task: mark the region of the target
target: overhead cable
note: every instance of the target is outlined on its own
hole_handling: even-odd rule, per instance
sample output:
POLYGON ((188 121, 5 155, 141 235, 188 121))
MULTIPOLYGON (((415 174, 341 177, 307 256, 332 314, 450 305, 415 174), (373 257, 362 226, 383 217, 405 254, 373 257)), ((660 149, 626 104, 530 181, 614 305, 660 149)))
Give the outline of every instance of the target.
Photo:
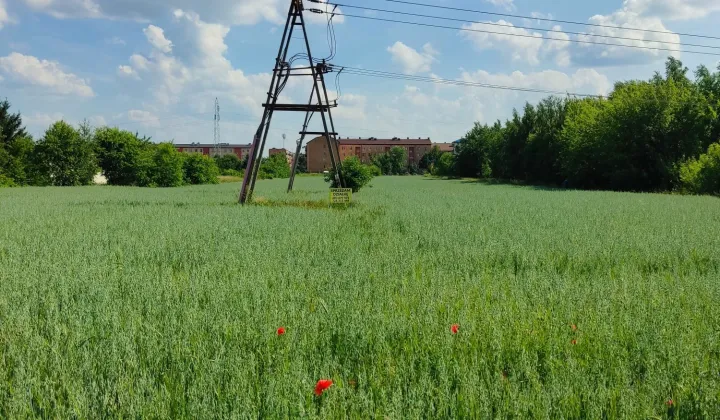
POLYGON ((415 22, 375 17, 357 15, 342 13, 335 13, 336 15, 362 19, 396 23, 436 28, 481 33, 494 34, 513 37, 530 38, 540 40, 550 40, 563 42, 598 45, 611 46, 626 48, 661 51, 666 51, 680 53, 714 56, 720 56, 720 53, 707 52, 703 51, 683 50, 667 48, 618 44, 585 40, 576 40, 561 38, 546 37, 522 34, 511 34, 504 32, 500 32, 476 29, 431 24, 427 23, 415 22))
MULTIPOLYGON (((439 16, 414 13, 392 10, 382 9, 360 6, 349 5, 341 3, 327 3, 341 7, 386 13, 434 19, 460 22, 483 25, 519 29, 542 31, 550 33, 569 34, 583 36, 604 38, 633 41, 661 43, 669 45, 676 45, 716 49, 720 49, 720 46, 716 46, 678 42, 627 37, 610 35, 606 35, 550 29, 522 26, 517 26, 510 23, 483 22, 471 20, 454 18, 439 16)), ((508 32, 507 35, 515 35, 508 32)))
POLYGON ((533 93, 538 93, 554 95, 566 95, 578 97, 600 98, 600 95, 566 92, 543 89, 506 86, 462 80, 445 79, 437 77, 411 75, 374 70, 345 66, 334 65, 333 67, 342 68, 344 74, 390 79, 412 81, 433 83, 437 84, 452 85, 467 87, 474 87, 505 90, 533 93))
POLYGON ((670 31, 637 28, 633 27, 628 27, 572 21, 530 16, 526 16, 514 14, 491 12, 479 10, 436 5, 404 0, 382 0, 387 2, 424 7, 465 12, 513 18, 517 18, 567 24, 587 26, 632 31, 649 32, 654 33, 671 34, 675 34, 683 36, 711 39, 716 39, 720 40, 720 36, 714 36, 702 34, 682 33, 677 33, 670 31))

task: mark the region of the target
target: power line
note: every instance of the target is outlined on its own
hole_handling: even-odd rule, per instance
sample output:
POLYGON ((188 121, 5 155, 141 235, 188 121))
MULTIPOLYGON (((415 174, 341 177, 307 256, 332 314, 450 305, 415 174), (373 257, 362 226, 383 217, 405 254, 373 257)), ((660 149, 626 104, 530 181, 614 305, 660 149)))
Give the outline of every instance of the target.
POLYGON ((363 19, 397 23, 420 26, 437 28, 464 31, 493 34, 516 37, 529 38, 540 40, 551 40, 563 42, 586 44, 600 45, 649 50, 663 51, 714 56, 720 56, 720 53, 716 53, 700 51, 684 50, 666 48, 628 45, 591 41, 575 40, 560 38, 556 38, 519 34, 509 34, 505 32, 500 32, 466 28, 462 28, 424 23, 374 17, 340 13, 335 13, 336 15, 363 19))
POLYGON ((528 88, 498 85, 460 80, 445 79, 434 77, 410 75, 374 70, 343 66, 345 74, 400 80, 424 82, 439 84, 452 85, 468 87, 474 87, 514 91, 555 95, 569 95, 579 97, 592 97, 597 98, 602 96, 598 95, 556 91, 544 89, 528 88))
POLYGON ((634 31, 668 34, 675 34, 683 36, 711 39, 716 39, 720 40, 720 37, 700 34, 682 33, 675 33, 671 31, 667 31, 616 26, 617 25, 606 25, 554 19, 502 13, 491 12, 479 10, 452 7, 448 6, 442 6, 403 0, 382 0, 389 2, 417 6, 465 12, 482 14, 505 17, 525 19, 567 24, 587 26, 634 31))
POLYGON ((518 26, 511 24, 504 24, 492 22, 482 22, 470 20, 422 14, 375 8, 360 6, 349 5, 341 3, 327 3, 341 7, 387 13, 443 20, 460 22, 519 29, 533 30, 564 34, 615 39, 624 40, 645 42, 664 43, 664 44, 696 47, 716 49, 720 49, 720 46, 715 46, 699 44, 695 44, 657 40, 650 40, 639 38, 634 38, 618 36, 594 34, 583 32, 578 32, 522 26, 518 26))

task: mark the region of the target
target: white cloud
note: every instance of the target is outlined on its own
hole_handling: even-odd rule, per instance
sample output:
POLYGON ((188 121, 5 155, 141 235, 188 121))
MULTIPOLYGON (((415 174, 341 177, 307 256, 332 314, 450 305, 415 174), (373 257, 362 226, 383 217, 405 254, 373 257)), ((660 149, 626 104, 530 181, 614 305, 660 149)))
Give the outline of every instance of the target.
POLYGON ((431 44, 427 43, 423 46, 423 52, 421 53, 397 40, 396 43, 386 49, 391 53, 393 61, 403 66, 403 71, 407 74, 413 74, 429 72, 432 64, 436 59, 435 57, 439 54, 432 46, 431 44))
POLYGON ((700 18, 704 17, 714 12, 720 11, 720 0, 624 0, 624 9, 644 16, 652 16, 670 20, 686 20, 700 18))
POLYGON ((125 65, 120 65, 118 68, 118 75, 122 77, 126 77, 134 79, 140 79, 140 78, 137 72, 133 67, 125 65))
POLYGON ((570 36, 562 31, 560 26, 557 25, 552 27, 552 32, 547 32, 548 39, 544 46, 544 51, 555 55, 555 64, 561 67, 568 67, 571 63, 571 56, 569 51, 570 43, 566 41, 570 40, 570 36))
MULTIPOLYGON (((31 9, 48 14, 57 18, 88 18, 127 19, 145 22, 150 22, 165 17, 173 10, 178 9, 195 11, 207 21, 219 22, 225 25, 251 25, 264 21, 280 25, 284 23, 288 4, 287 0, 143 0, 23 0, 31 9)), ((311 22, 327 23, 324 16, 307 12, 304 16, 311 22)), ((344 19, 340 16, 336 16, 334 22, 339 23, 344 19)))
POLYGON ((25 3, 31 8, 37 11, 42 11, 49 14, 54 17, 59 18, 98 18, 103 17, 101 6, 95 0, 25 0, 25 3))
MULTIPOLYGON (((364 121, 367 117, 366 113, 367 97, 363 95, 351 94, 344 94, 338 99, 339 107, 333 110, 333 117, 347 120, 358 121, 364 121)), ((334 98, 330 98, 331 102, 334 98)))
POLYGON ((74 95, 86 97, 90 97, 94 96, 94 92, 86 81, 73 74, 63 71, 59 63, 53 61, 41 60, 33 56, 28 56, 15 52, 5 57, 0 57, 0 70, 18 82, 41 87, 46 88, 56 93, 67 95, 74 95))
POLYGON ((535 12, 531 12, 531 17, 532 17, 539 20, 544 19, 553 19, 553 15, 551 13, 535 12))
POLYGON ((616 44, 621 46, 612 46, 585 44, 577 44, 573 49, 578 61, 596 64, 631 63, 646 63, 658 60, 663 60, 670 55, 676 57, 680 57, 680 36, 669 31, 658 17, 644 17, 627 9, 620 9, 609 15, 597 15, 590 18, 589 22, 598 25, 626 28, 639 28, 669 32, 667 33, 656 33, 627 30, 605 27, 592 27, 587 32, 601 37, 594 37, 583 35, 577 36, 577 40, 616 44), (624 37, 630 39, 603 38, 602 36, 624 37), (652 49, 656 47, 663 50, 652 49))
POLYGON ((485 0, 485 2, 489 3, 509 11, 517 9, 516 8, 514 4, 514 0, 485 0))
MULTIPOLYGON (((517 70, 510 74, 497 73, 493 74, 480 70, 473 73, 466 72, 462 73, 462 80, 473 82, 515 87, 547 90, 563 92, 586 94, 605 95, 612 89, 612 84, 607 77, 592 69, 578 69, 574 74, 567 74, 559 71, 549 70, 526 74, 517 70)), ((510 90, 508 94, 514 94, 510 90)))
POLYGON ((102 116, 97 115, 99 116, 92 116, 88 118, 88 122, 94 127, 102 127, 107 125, 107 123, 106 119, 102 116))
POLYGON ((58 121, 64 120, 64 116, 62 113, 40 114, 35 114, 27 116, 23 116, 23 122, 27 123, 28 125, 45 127, 46 128, 52 124, 58 121))
POLYGON ((159 118, 154 114, 148 111, 142 110, 131 110, 127 112, 127 117, 129 121, 141 123, 141 125, 148 127, 159 127, 159 118))
POLYGON ((669 55, 679 57, 680 45, 680 37, 667 29, 659 18, 642 16, 625 8, 608 15, 597 15, 590 18, 589 22, 595 25, 586 29, 587 35, 570 36, 557 25, 545 33, 519 28, 504 20, 493 22, 493 26, 476 23, 464 25, 463 29, 469 29, 460 34, 474 43, 479 50, 495 49, 511 57, 513 61, 527 62, 532 65, 538 65, 546 59, 552 59, 555 64, 561 67, 566 67, 572 64, 583 66, 600 66, 630 64, 644 64, 664 59, 669 55), (668 33, 641 32, 623 28, 644 28, 668 33))
MULTIPOLYGON (((173 12, 174 24, 178 26, 178 41, 173 49, 156 47, 171 45, 171 41, 161 37, 168 42, 158 42, 154 37, 148 36, 148 42, 155 47, 147 57, 137 54, 130 57, 129 65, 119 66, 119 71, 127 75, 136 74, 146 82, 147 90, 153 95, 153 99, 158 107, 165 108, 183 101, 187 103, 203 102, 207 97, 218 97, 242 106, 257 114, 261 111, 260 104, 265 95, 270 78, 269 74, 246 75, 242 70, 234 68, 225 56, 229 47, 224 42, 231 28, 221 24, 211 24, 204 21, 195 13, 178 9, 173 12)), ((159 28, 154 31, 158 34, 163 31, 159 28)), ((286 90, 295 82, 291 81, 286 90)))
POLYGON ((29 133, 38 138, 42 137, 49 127, 56 122, 63 120, 72 124, 72 122, 69 122, 63 113, 56 112, 52 113, 36 113, 28 115, 23 115, 23 122, 26 126, 29 133))
POLYGON ((139 70, 137 71, 142 71, 147 70, 148 66, 148 61, 145 57, 138 54, 135 54, 131 56, 129 60, 133 67, 133 68, 139 70))
POLYGON ((119 37, 116 36, 106 40, 106 43, 112 45, 118 45, 123 46, 127 45, 126 41, 125 41, 119 37))
POLYGON ((170 53, 172 50, 172 42, 165 38, 164 31, 162 28, 152 25, 147 26, 143 31, 149 43, 155 48, 165 53, 170 53))
POLYGON ((11 22, 10 16, 9 16, 5 2, 5 0, 0 0, 0 28, 1 30, 4 26, 4 25, 11 22))
POLYGON ((532 65, 537 65, 540 61, 539 57, 540 51, 543 45, 543 34, 516 27, 511 23, 503 20, 500 20, 494 23, 502 26, 490 26, 479 23, 475 23, 463 25, 464 29, 471 30, 461 32, 462 35, 473 42, 476 47, 481 50, 495 48, 509 54, 516 61, 525 61, 532 65), (489 31, 495 33, 479 32, 475 31, 489 31))

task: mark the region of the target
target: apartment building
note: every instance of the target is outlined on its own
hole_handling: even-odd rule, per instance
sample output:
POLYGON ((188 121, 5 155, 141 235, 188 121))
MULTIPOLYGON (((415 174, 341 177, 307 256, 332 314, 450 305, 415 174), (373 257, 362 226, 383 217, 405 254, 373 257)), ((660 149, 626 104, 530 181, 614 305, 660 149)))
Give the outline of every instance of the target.
MULTIPOLYGON (((367 164, 371 163, 372 157, 375 155, 386 153, 393 147, 399 147, 403 148, 407 151, 408 159, 408 163, 419 163, 422 156, 432 148, 432 143, 429 138, 423 139, 401 139, 396 137, 391 139, 363 138, 352 139, 350 138, 339 139, 338 143, 340 159, 343 160, 350 156, 357 156, 362 162, 367 164)), ((327 142, 323 135, 315 138, 308 142, 306 147, 308 172, 322 172, 331 168, 330 154, 327 148, 327 142)))
POLYGON ((243 145, 239 144, 219 143, 219 152, 215 151, 214 145, 210 144, 191 143, 189 144, 176 144, 174 145, 178 151, 188 153, 199 153, 214 157, 216 154, 220 156, 230 154, 235 154, 239 159, 243 160, 250 152, 251 144, 245 144, 243 145))

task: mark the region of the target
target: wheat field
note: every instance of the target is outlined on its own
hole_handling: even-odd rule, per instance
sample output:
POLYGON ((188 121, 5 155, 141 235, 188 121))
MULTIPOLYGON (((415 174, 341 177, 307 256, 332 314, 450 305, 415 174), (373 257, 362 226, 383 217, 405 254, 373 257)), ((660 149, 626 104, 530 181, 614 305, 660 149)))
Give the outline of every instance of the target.
POLYGON ((412 177, 381 177, 355 196, 349 209, 326 209, 327 187, 319 177, 297 179, 295 194, 285 195, 286 180, 259 181, 255 192, 259 205, 241 207, 235 204, 239 183, 169 189, 145 189, 102 186, 70 188, 0 189, 0 418, 602 418, 720 418, 720 199, 707 197, 567 191, 412 177), (320 378, 334 383, 319 397, 312 392, 320 378))

